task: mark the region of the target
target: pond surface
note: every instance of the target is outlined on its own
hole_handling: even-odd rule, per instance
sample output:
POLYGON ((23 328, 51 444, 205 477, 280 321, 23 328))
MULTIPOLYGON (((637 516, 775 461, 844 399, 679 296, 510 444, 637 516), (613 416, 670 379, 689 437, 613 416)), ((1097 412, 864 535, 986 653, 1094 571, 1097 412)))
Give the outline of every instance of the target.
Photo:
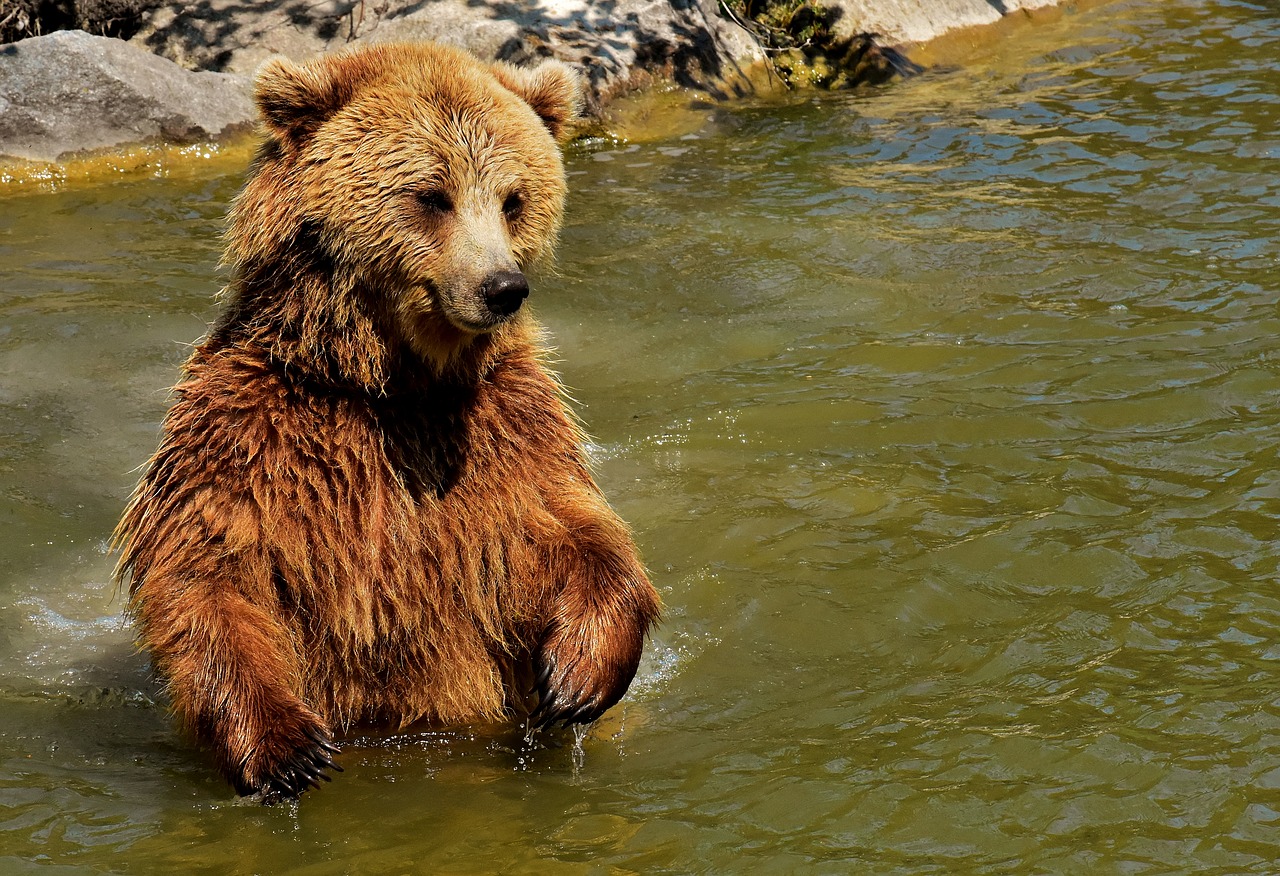
POLYGON ((523 743, 517 733, 455 731, 352 742, 339 780, 291 807, 240 806, 203 757, 176 734, 120 615, 107 539, 156 433, 179 364, 212 315, 221 220, 239 170, 4 197, 0 231, 0 873, 1274 873, 1280 856, 1280 600, 1276 538, 1280 496, 1280 314, 1280 14, 1272 4, 1168 0, 1102 5, 1032 28, 945 71, 869 93, 811 96, 709 109, 699 131, 655 142, 580 144, 568 158, 574 192, 557 275, 538 278, 533 299, 557 340, 564 374, 594 435, 601 483, 634 528, 669 610, 628 700, 587 735, 523 743))

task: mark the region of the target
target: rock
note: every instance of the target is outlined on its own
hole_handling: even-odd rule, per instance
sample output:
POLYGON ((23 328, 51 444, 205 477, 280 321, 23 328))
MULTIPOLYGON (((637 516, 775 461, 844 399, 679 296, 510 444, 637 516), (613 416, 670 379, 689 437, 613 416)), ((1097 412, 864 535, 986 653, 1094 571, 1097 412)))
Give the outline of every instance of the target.
POLYGON ((56 161, 77 153, 152 141, 187 142, 221 137, 252 125, 255 117, 249 77, 215 73, 195 73, 121 40, 93 36, 80 31, 61 31, 45 36, 33 37, 0 47, 0 156, 38 161, 56 161))
POLYGON ((163 0, 0 0, 0 43, 11 43, 23 39, 64 30, 80 29, 95 35, 129 38, 144 14, 160 5, 163 0))
POLYGON ((482 57, 523 62, 551 56, 576 65, 588 76, 588 112, 594 114, 615 94, 658 79, 668 79, 718 96, 746 92, 746 67, 763 56, 758 46, 738 26, 718 15, 716 0, 612 0, 608 4, 586 0, 507 0, 501 3, 481 3, 474 0, 286 0, 268 5, 238 0, 203 0, 171 3, 152 13, 132 40, 186 67, 249 74, 275 53, 298 60, 368 41, 430 39, 459 45, 482 57))
MULTIPOLYGON (((750 91, 750 68, 765 55, 747 31, 721 13, 717 0, 504 0, 282 0, 268 4, 233 0, 171 0, 145 17, 133 41, 186 67, 250 74, 267 58, 278 53, 297 60, 367 41, 429 39, 460 45, 482 57, 521 61, 553 56, 581 67, 588 77, 588 113, 596 116, 608 99, 637 86, 664 79, 721 97, 750 91)), ((882 45, 927 41, 951 29, 994 22, 1009 12, 1053 5, 1061 0, 814 0, 832 13, 834 35, 856 49, 861 34, 877 34, 882 45)), ((813 73, 826 82, 834 77, 856 78, 856 71, 842 70, 813 73)))
MULTIPOLYGON (((0 47, 0 156, 40 160, 154 140, 179 142, 218 137, 252 125, 251 75, 262 62, 277 53, 298 60, 358 43, 385 40, 431 39, 460 45, 483 57, 524 63, 551 56, 578 66, 587 77, 587 115, 599 117, 609 99, 640 86, 670 81, 719 98, 745 94, 761 81, 762 49, 748 32, 720 12, 717 0, 286 0, 265 3, 242 0, 95 0, 75 6, 132 10, 142 15, 120 26, 122 33, 136 32, 128 43, 66 30, 0 47)), ((833 13, 832 31, 853 50, 846 58, 790 58, 802 80, 827 85, 873 81, 906 68, 894 53, 882 53, 865 34, 878 34, 881 43, 919 43, 952 29, 990 23, 1011 12, 1055 5, 1060 0, 816 0, 833 13)))
POLYGON ((577 66, 587 79, 587 114, 596 115, 613 96, 655 81, 669 81, 720 97, 745 94, 749 89, 746 67, 763 56, 757 45, 732 23, 718 16, 715 0, 617 0, 608 4, 583 0, 553 0, 504 4, 502 19, 487 17, 485 9, 461 0, 438 0, 402 15, 386 17, 368 38, 391 40, 425 38, 454 42, 479 54, 520 63, 550 56, 577 66))
POLYGON ((847 37, 862 33, 876 34, 884 43, 900 45, 926 42, 954 29, 994 23, 1009 14, 1058 5, 1063 0, 818 0, 823 5, 838 12, 834 28, 837 35, 847 37))

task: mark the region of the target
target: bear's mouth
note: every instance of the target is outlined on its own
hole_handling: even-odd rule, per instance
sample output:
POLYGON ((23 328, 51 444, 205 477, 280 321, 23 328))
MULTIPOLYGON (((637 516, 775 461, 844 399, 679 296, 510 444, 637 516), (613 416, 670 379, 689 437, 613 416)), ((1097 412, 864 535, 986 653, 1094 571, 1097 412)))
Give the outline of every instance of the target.
POLYGON ((505 314, 490 309, 477 290, 470 294, 463 294, 460 299, 433 281, 426 281, 417 286, 416 290, 402 306, 401 319, 411 344, 419 354, 430 359, 450 356, 459 345, 466 345, 474 338, 491 333, 509 321, 520 310, 519 306, 505 314))
POLYGON ((510 316, 498 316, 485 313, 477 316, 467 312, 462 312, 446 306, 441 308, 445 320, 454 328, 465 333, 473 335, 486 334, 496 329, 508 320, 510 316))
POLYGON ((475 322, 470 320, 455 318, 450 318, 449 321, 452 326, 457 329, 464 332, 475 335, 485 334, 491 332, 503 323, 506 319, 497 319, 487 320, 483 322, 475 322))

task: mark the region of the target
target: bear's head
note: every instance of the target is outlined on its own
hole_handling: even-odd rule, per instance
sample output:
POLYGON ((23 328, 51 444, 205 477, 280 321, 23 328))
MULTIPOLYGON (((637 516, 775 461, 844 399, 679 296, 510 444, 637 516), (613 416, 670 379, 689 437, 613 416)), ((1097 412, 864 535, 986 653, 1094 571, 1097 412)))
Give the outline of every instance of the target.
POLYGON ((374 347, 407 346, 427 361, 447 361, 456 349, 511 322, 529 292, 524 270, 552 249, 559 227, 567 187, 558 146, 579 109, 580 89, 576 73, 556 61, 529 68, 484 63, 462 50, 430 43, 380 44, 299 64, 278 58, 266 63, 257 76, 255 95, 269 137, 232 211, 227 260, 237 273, 232 310, 253 322, 284 321, 274 329, 307 348, 285 358, 337 357, 340 370, 356 370, 364 381, 377 383, 384 368, 374 347))

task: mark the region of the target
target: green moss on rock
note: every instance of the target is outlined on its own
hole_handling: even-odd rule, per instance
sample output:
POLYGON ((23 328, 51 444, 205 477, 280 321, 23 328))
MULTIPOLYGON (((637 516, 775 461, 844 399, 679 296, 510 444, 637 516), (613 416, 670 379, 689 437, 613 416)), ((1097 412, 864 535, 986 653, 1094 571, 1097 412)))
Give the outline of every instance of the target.
POLYGON ((878 84, 898 75, 910 75, 922 69, 896 50, 878 43, 875 34, 863 33, 846 38, 837 37, 834 27, 840 13, 815 0, 720 0, 721 10, 752 36, 764 51, 778 77, 789 87, 846 88, 864 84, 878 84))

